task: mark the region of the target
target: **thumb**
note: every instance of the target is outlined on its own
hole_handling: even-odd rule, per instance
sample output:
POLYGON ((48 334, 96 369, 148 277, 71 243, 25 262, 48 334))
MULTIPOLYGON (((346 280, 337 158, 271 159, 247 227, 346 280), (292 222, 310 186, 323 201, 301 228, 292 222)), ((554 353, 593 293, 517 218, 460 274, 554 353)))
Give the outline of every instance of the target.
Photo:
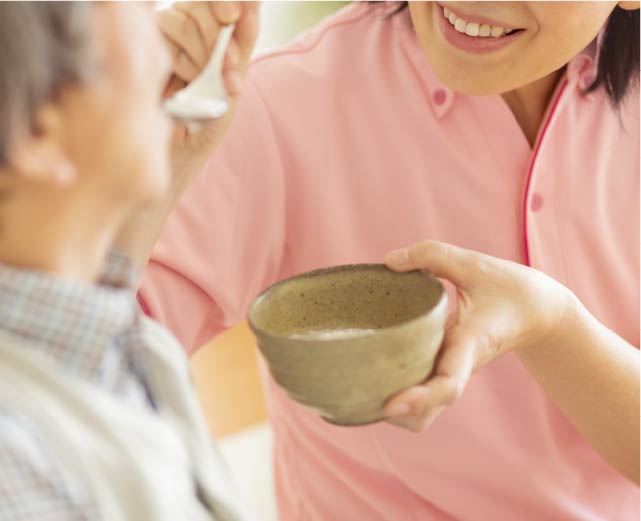
POLYGON ((437 277, 447 279, 459 287, 464 286, 468 276, 473 256, 472 252, 446 243, 435 241, 425 241, 407 248, 403 248, 389 253, 385 258, 385 262, 390 269, 397 271, 404 272, 418 269, 428 271, 437 277))

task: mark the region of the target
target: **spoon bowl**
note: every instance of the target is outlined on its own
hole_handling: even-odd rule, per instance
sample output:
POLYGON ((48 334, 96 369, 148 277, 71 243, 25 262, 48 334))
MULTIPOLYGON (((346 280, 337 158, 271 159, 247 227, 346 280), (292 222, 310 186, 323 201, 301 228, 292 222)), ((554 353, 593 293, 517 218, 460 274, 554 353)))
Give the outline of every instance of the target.
POLYGON ((165 101, 164 105, 165 109, 173 118, 183 122, 192 130, 196 130, 202 122, 219 118, 226 114, 229 109, 228 95, 224 86, 223 69, 224 58, 235 27, 234 23, 221 28, 215 45, 207 64, 199 76, 182 89, 178 91, 165 101))

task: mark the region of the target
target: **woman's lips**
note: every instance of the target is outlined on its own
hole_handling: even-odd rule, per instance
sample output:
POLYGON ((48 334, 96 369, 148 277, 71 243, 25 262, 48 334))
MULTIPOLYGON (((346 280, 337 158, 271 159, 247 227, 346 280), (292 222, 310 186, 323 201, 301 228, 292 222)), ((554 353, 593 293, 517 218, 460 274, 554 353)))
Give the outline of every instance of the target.
POLYGON ((465 51, 475 53, 483 53, 495 51, 508 45, 524 33, 525 29, 516 29, 502 26, 486 18, 476 17, 474 21, 468 21, 458 13, 446 6, 437 4, 435 15, 438 19, 438 24, 445 39, 453 46, 465 51))

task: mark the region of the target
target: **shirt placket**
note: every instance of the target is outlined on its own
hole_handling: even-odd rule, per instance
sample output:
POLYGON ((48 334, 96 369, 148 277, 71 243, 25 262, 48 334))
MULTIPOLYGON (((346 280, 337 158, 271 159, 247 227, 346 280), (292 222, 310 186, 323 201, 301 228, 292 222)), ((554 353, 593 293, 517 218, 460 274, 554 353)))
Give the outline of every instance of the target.
POLYGON ((562 108, 562 102, 568 86, 568 79, 563 79, 552 101, 551 107, 535 145, 529 167, 525 185, 522 214, 523 218, 523 233, 524 259, 526 265, 543 269, 542 262, 544 258, 548 263, 553 256, 543 255, 542 249, 544 245, 541 238, 551 236, 542 230, 549 228, 554 218, 554 188, 553 180, 555 175, 560 175, 560 172, 547 172, 546 163, 551 142, 554 122, 562 108))

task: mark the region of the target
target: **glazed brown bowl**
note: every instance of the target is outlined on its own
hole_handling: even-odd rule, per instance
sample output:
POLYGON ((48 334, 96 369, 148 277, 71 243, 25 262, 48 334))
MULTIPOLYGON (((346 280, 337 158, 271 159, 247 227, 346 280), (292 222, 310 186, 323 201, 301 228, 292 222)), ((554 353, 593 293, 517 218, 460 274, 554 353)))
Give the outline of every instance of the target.
POLYGON ((383 408, 386 400, 398 392, 425 380, 432 370, 434 359, 442 341, 447 312, 447 295, 439 279, 420 271, 398 274, 379 264, 360 264, 334 267, 305 273, 285 280, 267 289, 252 302, 248 314, 248 321, 274 378, 294 400, 315 411, 331 423, 342 425, 361 425, 384 419, 383 408))

